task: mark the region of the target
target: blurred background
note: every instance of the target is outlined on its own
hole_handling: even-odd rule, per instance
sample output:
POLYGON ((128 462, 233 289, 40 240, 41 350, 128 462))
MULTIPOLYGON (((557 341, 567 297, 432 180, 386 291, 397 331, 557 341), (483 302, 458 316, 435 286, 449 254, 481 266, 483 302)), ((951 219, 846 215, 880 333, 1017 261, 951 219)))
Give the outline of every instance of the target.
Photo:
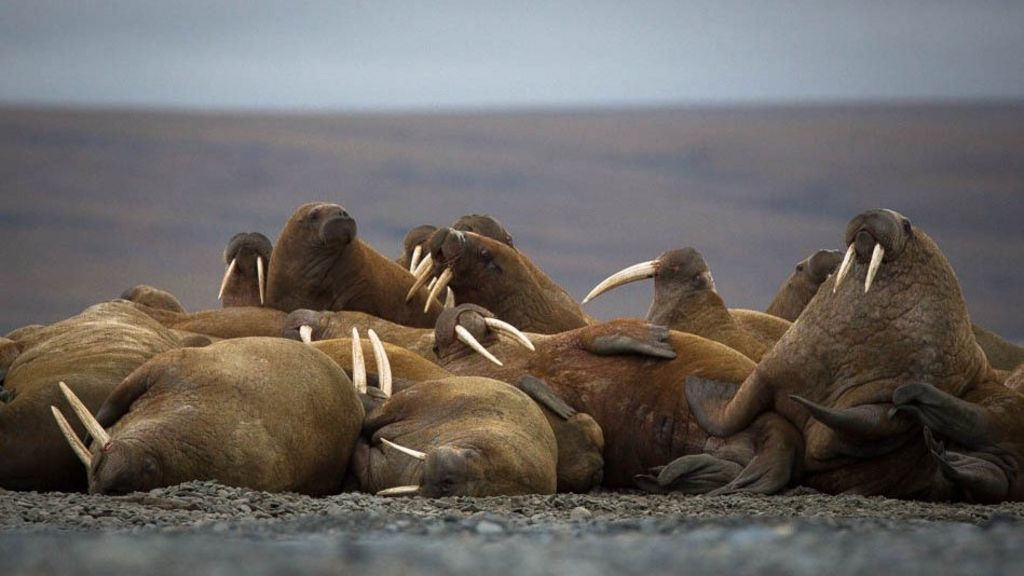
MULTIPOLYGON (((57 321, 140 282, 170 290, 190 309, 215 308, 225 243, 237 231, 261 231, 274 239, 293 209, 309 199, 340 202, 357 218, 361 236, 385 255, 397 257, 405 230, 423 223, 446 225, 465 213, 491 213, 507 226, 519 247, 578 299, 608 274, 671 249, 690 245, 702 251, 729 306, 764 309, 797 262, 819 248, 841 248, 844 224, 864 208, 887 207, 900 211, 935 238, 957 271, 975 322, 1024 343, 1024 69, 1024 3, 1012 1, 796 2, 374 2, 6 1, 0 7, 0 317, 0 334, 21 325, 57 321)), ((652 288, 649 282, 617 290, 586 306, 598 318, 645 315, 652 288)))

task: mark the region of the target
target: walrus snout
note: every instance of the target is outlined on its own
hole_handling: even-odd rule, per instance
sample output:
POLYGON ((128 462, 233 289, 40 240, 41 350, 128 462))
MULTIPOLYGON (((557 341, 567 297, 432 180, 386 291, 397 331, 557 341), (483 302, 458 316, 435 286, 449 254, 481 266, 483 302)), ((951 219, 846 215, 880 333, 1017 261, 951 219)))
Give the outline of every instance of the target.
POLYGON ((335 210, 332 210, 323 217, 319 232, 320 239, 326 244, 339 244, 346 245, 350 243, 355 239, 357 232, 356 221, 345 211, 339 207, 335 210))
POLYGON ((323 332, 329 322, 329 316, 323 312, 306 309, 299 309, 291 312, 285 319, 282 333, 282 337, 295 340, 301 340, 301 330, 304 326, 309 327, 311 340, 319 340, 323 337, 323 332))

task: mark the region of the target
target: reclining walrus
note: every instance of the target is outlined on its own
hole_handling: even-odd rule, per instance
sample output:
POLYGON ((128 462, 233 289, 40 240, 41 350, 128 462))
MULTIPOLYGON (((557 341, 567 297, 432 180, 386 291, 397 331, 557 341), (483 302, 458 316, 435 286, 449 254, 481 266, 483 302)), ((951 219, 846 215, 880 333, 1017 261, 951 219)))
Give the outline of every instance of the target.
POLYGON ((892 412, 894 392, 906 385, 927 385, 960 399, 988 386, 996 378, 974 337, 955 274, 934 242, 906 218, 891 210, 871 210, 857 216, 848 224, 844 237, 848 250, 839 271, 823 285, 796 322, 739 388, 716 382, 714 378, 689 378, 685 393, 700 425, 716 435, 736 434, 769 410, 779 413, 801 430, 805 440, 803 483, 828 493, 851 492, 926 499, 947 498, 955 494, 924 440, 919 423, 905 413, 892 412))

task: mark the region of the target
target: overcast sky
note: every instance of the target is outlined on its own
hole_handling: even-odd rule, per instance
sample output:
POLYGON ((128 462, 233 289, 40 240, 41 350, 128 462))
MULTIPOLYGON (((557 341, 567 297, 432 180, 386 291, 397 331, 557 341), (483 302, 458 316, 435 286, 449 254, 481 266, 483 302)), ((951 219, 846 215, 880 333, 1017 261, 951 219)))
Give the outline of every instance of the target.
POLYGON ((925 0, 842 2, 823 1, 565 2, 414 2, 174 1, 162 0, 92 1, 3 0, 0 11, 0 103, 170 106, 195 108, 325 108, 342 110, 595 105, 913 99, 1024 98, 1024 1, 925 0))

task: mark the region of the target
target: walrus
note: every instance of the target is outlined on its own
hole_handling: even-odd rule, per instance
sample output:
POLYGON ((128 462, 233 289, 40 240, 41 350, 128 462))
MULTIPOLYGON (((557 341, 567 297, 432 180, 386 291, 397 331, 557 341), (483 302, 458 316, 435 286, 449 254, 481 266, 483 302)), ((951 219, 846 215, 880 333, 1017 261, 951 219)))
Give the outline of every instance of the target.
POLYGON ((65 381, 90 409, 96 410, 111 391, 131 372, 155 355, 181 346, 181 342, 173 333, 134 308, 133 304, 121 301, 96 304, 75 316, 37 330, 19 342, 19 353, 10 365, 4 381, 4 390, 9 401, 0 405, 0 487, 13 490, 62 491, 78 491, 86 488, 86 476, 54 425, 49 412, 49 405, 66 406, 56 384, 65 381))
POLYGON ((281 336, 296 340, 302 339, 314 342, 348 337, 354 327, 365 331, 371 329, 377 333, 383 341, 400 347, 412 352, 433 363, 437 363, 437 358, 433 351, 434 343, 434 332, 432 328, 416 328, 391 322, 366 313, 353 311, 316 311, 305 309, 291 311, 285 318, 281 336))
POLYGON ((452 224, 451 228, 459 231, 470 232, 499 241, 512 248, 515 248, 512 236, 501 222, 489 214, 468 214, 460 217, 452 224))
POLYGON ((424 255, 423 242, 438 228, 434 225, 424 224, 412 228, 407 232, 402 241, 403 251, 401 255, 396 259, 396 263, 413 273, 424 255))
POLYGON ((136 309, 151 317, 165 327, 181 332, 197 334, 223 339, 259 336, 280 337, 285 329, 286 313, 273 308, 254 306, 239 306, 197 311, 189 313, 176 313, 135 303, 136 309))
POLYGON ((185 348, 158 355, 134 371, 109 394, 92 423, 88 411, 74 408, 94 439, 90 452, 72 435, 65 436, 88 469, 89 493, 123 494, 196 480, 215 480, 226 485, 273 492, 292 491, 314 496, 339 492, 364 415, 351 382, 332 360, 314 348, 281 338, 244 338, 222 341, 203 348, 185 348))
POLYGON ((363 426, 363 436, 355 451, 353 466, 362 490, 385 495, 412 494, 428 497, 457 496, 487 496, 554 493, 556 489, 557 448, 555 438, 537 405, 523 393, 503 382, 481 377, 452 377, 421 382, 395 394, 367 416, 363 426))
POLYGON ((256 307, 265 305, 266 271, 271 262, 273 248, 269 238, 260 233, 244 232, 234 235, 229 241, 223 255, 224 262, 226 266, 218 295, 223 307, 248 306, 256 307))
POLYGON ((425 289, 412 292, 412 302, 406 303, 406 297, 416 280, 410 273, 357 238, 356 222, 341 205, 318 202, 301 205, 290 218, 275 243, 273 261, 268 274, 267 301, 269 306, 287 312, 301 308, 317 310, 352 310, 364 312, 400 324, 419 327, 432 327, 442 307, 441 303, 433 299, 429 301, 425 289))
POLYGON ((489 309, 503 320, 527 332, 550 334, 581 327, 592 321, 567 292, 555 283, 522 253, 502 242, 470 232, 464 232, 448 228, 441 228, 428 239, 432 266, 422 270, 415 286, 424 285, 433 274, 438 278, 430 294, 438 295, 448 286, 454 291, 456 304, 473 303, 489 309))
MULTIPOLYGON (((756 362, 788 328, 788 323, 770 316, 770 323, 781 325, 769 336, 765 337, 765 330, 750 330, 734 316, 718 293, 710 270, 702 255, 694 247, 665 251, 657 259, 633 265, 611 275, 596 286, 583 300, 583 305, 611 289, 632 282, 649 278, 654 278, 654 296, 645 320, 654 324, 663 325, 673 330, 695 334, 730 346, 756 362)), ((747 316, 760 314, 742 311, 747 316)))
POLYGON ((759 421, 759 428, 716 439, 700 428, 691 416, 682 388, 687 375, 717 375, 717 379, 739 383, 754 369, 753 361, 730 347, 692 334, 673 331, 640 320, 621 319, 551 335, 532 336, 536 351, 530 352, 510 341, 500 340, 484 321, 492 314, 479 306, 461 305, 442 313, 435 331, 442 366, 455 374, 484 376, 510 382, 529 374, 541 379, 574 410, 592 415, 604 434, 604 485, 611 487, 634 487, 637 483, 649 490, 677 489, 692 492, 780 489, 793 480, 788 471, 773 466, 782 460, 798 460, 799 436, 790 424, 770 413, 759 421), (473 353, 477 346, 486 346, 493 359, 473 353), (739 474, 746 464, 746 474, 739 474))
POLYGON ((851 492, 904 498, 941 499, 950 497, 949 485, 937 474, 937 464, 921 437, 920 426, 906 413, 891 413, 894 391, 907 384, 926 384, 959 398, 996 378, 974 337, 956 276, 938 246, 907 218, 892 210, 870 210, 852 218, 845 231, 846 254, 839 270, 825 282, 794 324, 738 389, 705 376, 687 378, 686 395, 699 425, 715 435, 737 434, 767 410, 779 413, 804 433, 803 483, 827 493, 851 492))
POLYGON ((796 319, 817 292, 819 287, 839 265, 843 258, 843 252, 836 250, 827 250, 823 249, 816 252, 796 265, 794 270, 780 288, 766 310, 767 313, 792 322, 796 319))
POLYGON ((166 311, 170 313, 182 314, 186 313, 186 310, 179 300, 171 293, 161 289, 145 284, 140 284, 126 290, 121 294, 120 298, 126 300, 154 309, 166 311))

